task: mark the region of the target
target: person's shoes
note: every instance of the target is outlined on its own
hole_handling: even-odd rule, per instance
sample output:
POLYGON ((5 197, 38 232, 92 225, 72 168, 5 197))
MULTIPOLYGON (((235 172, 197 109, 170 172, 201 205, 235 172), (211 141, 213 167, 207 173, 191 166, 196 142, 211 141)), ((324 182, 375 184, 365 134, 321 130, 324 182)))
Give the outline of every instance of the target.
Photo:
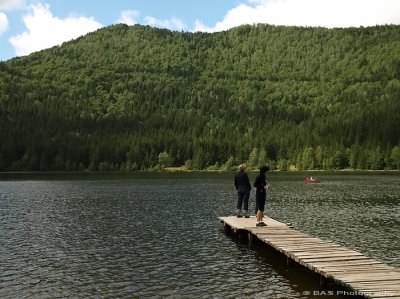
POLYGON ((267 226, 264 222, 260 222, 255 225, 261 227, 263 226, 267 226))
POLYGON ((241 214, 237 214, 237 218, 241 218, 243 216, 241 214))
POLYGON ((245 218, 249 218, 251 217, 247 214, 246 213, 245 218))

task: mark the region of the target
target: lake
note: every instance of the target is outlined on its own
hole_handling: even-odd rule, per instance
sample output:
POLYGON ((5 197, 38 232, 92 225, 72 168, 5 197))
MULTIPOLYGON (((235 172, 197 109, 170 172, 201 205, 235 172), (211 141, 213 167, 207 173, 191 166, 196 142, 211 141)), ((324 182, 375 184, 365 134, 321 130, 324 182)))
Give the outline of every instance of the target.
MULTIPOLYGON (((236 195, 233 184, 233 173, 136 173, 128 174, 0 174, 0 298, 7 298, 169 298, 234 298, 238 297, 259 298, 314 298, 308 291, 318 290, 318 284, 301 269, 287 269, 282 261, 258 248, 250 248, 225 236, 217 217, 235 213, 236 195)), ((400 268, 399 252, 400 206, 400 173, 341 173, 312 173, 322 179, 320 184, 303 184, 304 173, 267 173, 271 186, 266 211, 267 215, 282 222, 291 222, 296 229, 326 240, 330 240, 400 268)), ((253 208, 255 194, 252 190, 250 203, 253 208)), ((250 181, 254 181, 256 173, 249 173, 250 181)))

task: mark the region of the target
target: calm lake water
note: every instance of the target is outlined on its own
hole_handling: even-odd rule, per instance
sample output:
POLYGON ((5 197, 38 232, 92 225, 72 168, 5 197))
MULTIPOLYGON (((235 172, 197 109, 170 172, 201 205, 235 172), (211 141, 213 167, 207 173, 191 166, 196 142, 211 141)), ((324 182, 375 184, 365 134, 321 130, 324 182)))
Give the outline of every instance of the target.
MULTIPOLYGON (((318 284, 311 275, 304 274, 302 269, 287 269, 282 261, 264 252, 262 248, 250 248, 224 235, 217 217, 231 214, 235 212, 236 195, 233 185, 233 174, 203 173, 140 173, 129 176, 95 175, 76 176, 66 175, 0 175, 0 298, 177 298, 313 298, 306 293, 318 289, 318 284)), ((271 187, 267 204, 267 215, 283 222, 290 222, 299 230, 324 239, 333 241, 383 261, 392 266, 400 267, 399 253, 400 205, 400 174, 358 174, 354 173, 320 174, 321 184, 303 184, 301 173, 269 173, 268 177, 271 187)), ((253 208, 255 194, 252 190, 251 203, 253 208)), ((250 180, 254 180, 256 173, 250 173, 250 180)))

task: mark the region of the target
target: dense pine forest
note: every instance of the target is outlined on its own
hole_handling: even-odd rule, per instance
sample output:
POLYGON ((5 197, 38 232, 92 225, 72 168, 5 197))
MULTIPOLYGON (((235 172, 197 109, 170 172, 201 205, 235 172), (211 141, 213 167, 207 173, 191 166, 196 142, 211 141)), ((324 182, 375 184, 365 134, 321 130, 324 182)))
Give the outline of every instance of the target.
POLYGON ((393 25, 362 28, 333 29, 292 27, 264 25, 242 26, 220 33, 198 33, 176 32, 144 26, 113 25, 56 47, 0 63, 0 171, 119 170, 123 171, 153 169, 184 165, 188 169, 213 169, 230 170, 244 161, 254 168, 267 161, 273 169, 400 169, 400 26, 393 25))

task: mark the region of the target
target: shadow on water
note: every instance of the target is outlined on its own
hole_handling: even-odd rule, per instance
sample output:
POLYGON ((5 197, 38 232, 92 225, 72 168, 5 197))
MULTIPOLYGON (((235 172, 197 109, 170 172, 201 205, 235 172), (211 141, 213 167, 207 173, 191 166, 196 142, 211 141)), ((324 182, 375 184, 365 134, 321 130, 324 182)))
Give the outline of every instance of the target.
POLYGON ((227 237, 236 244, 238 250, 244 253, 250 253, 254 255, 254 258, 257 264, 260 264, 262 268, 271 268, 280 276, 287 280, 294 292, 296 292, 301 298, 320 299, 325 299, 329 298, 340 299, 347 298, 360 299, 365 297, 354 294, 354 291, 339 285, 333 281, 330 280, 326 281, 322 284, 320 275, 301 265, 292 260, 288 261, 287 257, 283 254, 277 251, 257 238, 254 238, 251 245, 250 244, 246 233, 240 232, 235 233, 231 231, 224 232, 223 228, 219 232, 225 233, 227 237))

